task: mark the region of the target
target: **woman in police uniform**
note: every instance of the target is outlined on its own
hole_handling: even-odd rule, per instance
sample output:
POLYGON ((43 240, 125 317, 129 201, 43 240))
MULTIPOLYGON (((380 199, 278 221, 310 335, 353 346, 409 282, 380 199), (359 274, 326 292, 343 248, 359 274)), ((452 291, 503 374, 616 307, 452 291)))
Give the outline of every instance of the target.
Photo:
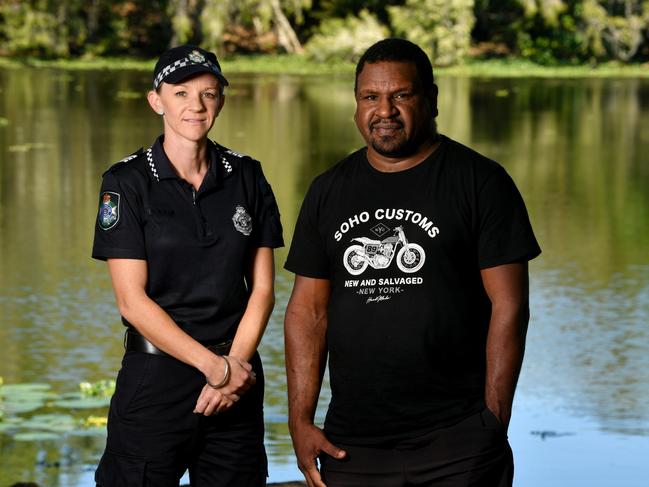
POLYGON ((228 83, 214 54, 193 46, 180 46, 163 53, 155 67, 153 89, 148 95, 149 106, 163 119, 164 132, 153 145, 115 164, 103 176, 92 257, 107 261, 119 311, 126 327, 125 352, 109 412, 107 445, 95 475, 99 486, 176 486, 187 468, 193 486, 261 486, 266 484, 266 458, 263 443, 263 371, 256 351, 274 303, 273 248, 283 245, 278 209, 271 189, 264 177, 259 162, 208 140, 208 133, 224 105, 224 88, 228 83))

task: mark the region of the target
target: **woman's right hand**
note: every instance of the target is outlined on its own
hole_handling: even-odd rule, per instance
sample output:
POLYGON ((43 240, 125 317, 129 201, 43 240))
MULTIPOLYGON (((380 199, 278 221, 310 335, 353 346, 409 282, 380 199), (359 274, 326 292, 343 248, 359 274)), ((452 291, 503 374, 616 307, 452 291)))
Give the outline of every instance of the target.
POLYGON ((221 387, 215 389, 206 383, 201 392, 197 401, 194 413, 199 413, 208 416, 212 414, 225 411, 229 409, 237 402, 241 395, 247 391, 256 381, 256 377, 251 365, 247 362, 236 357, 230 356, 225 358, 220 356, 215 356, 215 362, 206 376, 206 381, 212 384, 217 384, 221 382, 226 372, 226 359, 229 364, 230 369, 229 374, 229 380, 221 387))

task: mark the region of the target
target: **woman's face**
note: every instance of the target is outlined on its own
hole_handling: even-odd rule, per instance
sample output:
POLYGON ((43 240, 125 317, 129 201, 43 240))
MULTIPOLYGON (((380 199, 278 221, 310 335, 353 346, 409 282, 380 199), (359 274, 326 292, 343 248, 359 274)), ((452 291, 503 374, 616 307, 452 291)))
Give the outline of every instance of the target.
POLYGON ((224 96, 221 92, 219 82, 216 76, 208 73, 204 73, 186 79, 177 84, 162 83, 158 91, 149 92, 148 100, 152 108, 158 113, 163 113, 165 132, 165 140, 178 137, 189 141, 196 142, 205 139, 224 103, 224 96))

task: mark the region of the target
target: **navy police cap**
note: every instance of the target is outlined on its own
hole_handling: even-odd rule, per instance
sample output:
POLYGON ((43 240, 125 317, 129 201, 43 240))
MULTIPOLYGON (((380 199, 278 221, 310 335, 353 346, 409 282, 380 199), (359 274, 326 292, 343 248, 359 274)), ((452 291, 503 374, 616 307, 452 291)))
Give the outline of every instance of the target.
POLYGON ((190 76, 201 73, 210 73, 215 75, 224 87, 230 85, 222 73, 220 65, 214 53, 205 50, 199 47, 190 45, 182 45, 168 50, 161 55, 155 66, 153 76, 153 89, 156 91, 163 81, 170 84, 175 84, 190 76))

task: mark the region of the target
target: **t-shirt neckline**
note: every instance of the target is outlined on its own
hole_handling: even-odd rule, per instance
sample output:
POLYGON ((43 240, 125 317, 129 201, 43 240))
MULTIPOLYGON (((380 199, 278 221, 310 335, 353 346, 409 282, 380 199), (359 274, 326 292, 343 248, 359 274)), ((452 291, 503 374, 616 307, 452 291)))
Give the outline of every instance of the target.
POLYGON ((367 156, 367 146, 361 152, 361 165, 367 173, 376 178, 407 178, 417 174, 422 171, 440 156, 447 141, 447 137, 439 133, 439 144, 435 151, 419 163, 414 166, 400 171, 390 172, 381 171, 372 166, 367 156))

